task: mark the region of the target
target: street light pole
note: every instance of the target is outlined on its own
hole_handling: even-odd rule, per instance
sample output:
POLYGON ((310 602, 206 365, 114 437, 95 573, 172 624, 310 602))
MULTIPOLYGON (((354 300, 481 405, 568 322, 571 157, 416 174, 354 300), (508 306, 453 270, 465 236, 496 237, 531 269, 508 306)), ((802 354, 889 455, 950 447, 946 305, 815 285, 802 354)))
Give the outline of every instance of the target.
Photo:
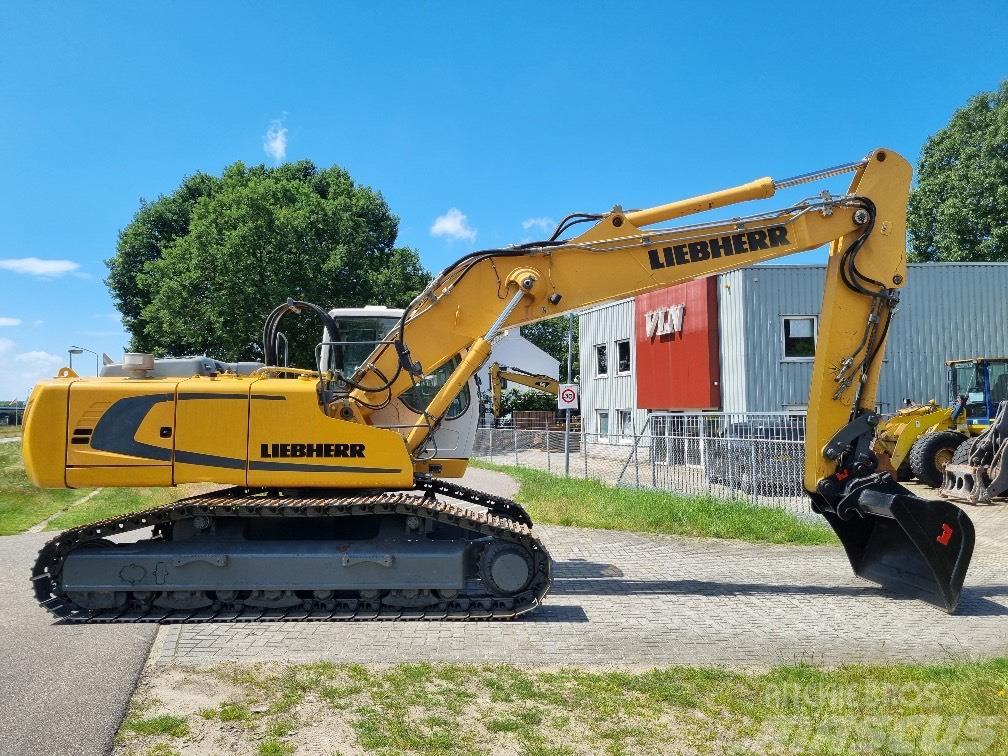
MULTIPOLYGON (((565 473, 565 477, 570 478, 570 432, 571 410, 569 407, 565 412, 564 460, 565 473)), ((572 368, 572 344, 573 314, 568 314, 568 321, 567 344, 567 359, 566 382, 573 383, 571 374, 572 368)))
POLYGON ((72 369, 72 356, 75 354, 79 354, 86 352, 94 354, 96 361, 96 377, 98 377, 100 373, 99 361, 100 357, 96 351, 76 345, 72 345, 68 351, 70 354, 70 366, 72 369))

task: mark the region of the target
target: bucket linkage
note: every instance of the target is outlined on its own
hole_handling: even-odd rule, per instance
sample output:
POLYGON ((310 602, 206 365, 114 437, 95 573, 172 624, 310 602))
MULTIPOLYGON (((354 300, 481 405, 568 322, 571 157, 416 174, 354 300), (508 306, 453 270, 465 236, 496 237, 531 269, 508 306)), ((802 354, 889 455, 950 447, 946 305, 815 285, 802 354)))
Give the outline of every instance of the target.
POLYGON ((811 493, 813 509, 825 517, 841 541, 855 574, 878 584, 889 594, 923 600, 951 613, 956 609, 975 544, 975 528, 966 513, 948 501, 919 498, 896 482, 890 473, 876 472, 878 462, 868 448, 878 416, 873 413, 858 418, 826 446, 826 457, 839 460, 836 472, 819 483, 816 493, 811 493))

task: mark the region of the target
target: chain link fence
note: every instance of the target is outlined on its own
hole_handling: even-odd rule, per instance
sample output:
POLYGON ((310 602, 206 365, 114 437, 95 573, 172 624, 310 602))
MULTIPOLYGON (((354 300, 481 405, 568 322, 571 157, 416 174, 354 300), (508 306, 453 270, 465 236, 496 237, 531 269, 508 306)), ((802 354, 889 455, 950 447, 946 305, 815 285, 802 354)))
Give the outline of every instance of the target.
MULTIPOLYGON (((657 489, 779 507, 800 515, 813 515, 802 484, 805 441, 805 416, 793 413, 706 413, 702 414, 651 414, 642 432, 623 435, 573 432, 569 435, 569 476, 590 479, 613 485, 657 489)), ((544 470, 561 476, 565 475, 564 431, 485 427, 478 429, 472 456, 488 462, 544 470)))

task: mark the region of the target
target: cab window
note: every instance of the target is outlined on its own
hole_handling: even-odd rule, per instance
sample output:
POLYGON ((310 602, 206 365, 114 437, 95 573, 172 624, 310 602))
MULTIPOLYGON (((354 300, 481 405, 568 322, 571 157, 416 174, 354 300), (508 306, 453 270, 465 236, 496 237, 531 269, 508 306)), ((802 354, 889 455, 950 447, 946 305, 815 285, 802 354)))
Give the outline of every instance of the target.
MULTIPOLYGON (((408 408, 418 414, 422 413, 459 364, 461 359, 455 356, 432 374, 423 378, 413 387, 401 395, 401 399, 408 408)), ((471 400, 468 383, 451 403, 445 416, 446 421, 460 417, 468 410, 471 400)))

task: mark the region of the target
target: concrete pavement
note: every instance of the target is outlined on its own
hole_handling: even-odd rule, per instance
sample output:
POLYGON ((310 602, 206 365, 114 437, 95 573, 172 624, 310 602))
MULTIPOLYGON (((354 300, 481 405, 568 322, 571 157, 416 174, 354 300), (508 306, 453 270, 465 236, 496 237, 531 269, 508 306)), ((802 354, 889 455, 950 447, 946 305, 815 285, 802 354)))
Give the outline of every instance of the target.
MULTIPOLYGON (((978 529, 978 545, 957 615, 949 615, 929 605, 888 596, 873 584, 855 577, 839 545, 822 547, 784 546, 536 525, 556 561, 554 589, 540 609, 512 622, 384 622, 174 625, 161 628, 152 653, 158 664, 206 664, 224 661, 309 661, 323 659, 343 662, 386 663, 416 661, 504 662, 531 665, 642 669, 671 664, 767 666, 780 663, 920 662, 1008 655, 1008 549, 1003 534, 1008 532, 1008 507, 969 509, 978 529)), ((462 482, 501 495, 513 495, 514 481, 499 474, 474 469, 462 482)))
POLYGON ((74 626, 53 624, 53 618, 37 605, 29 587, 28 573, 40 547, 53 533, 0 537, 0 720, 0 731, 4 732, 0 752, 13 756, 45 754, 72 756, 110 753, 114 736, 151 646, 157 627, 121 625, 74 626))

